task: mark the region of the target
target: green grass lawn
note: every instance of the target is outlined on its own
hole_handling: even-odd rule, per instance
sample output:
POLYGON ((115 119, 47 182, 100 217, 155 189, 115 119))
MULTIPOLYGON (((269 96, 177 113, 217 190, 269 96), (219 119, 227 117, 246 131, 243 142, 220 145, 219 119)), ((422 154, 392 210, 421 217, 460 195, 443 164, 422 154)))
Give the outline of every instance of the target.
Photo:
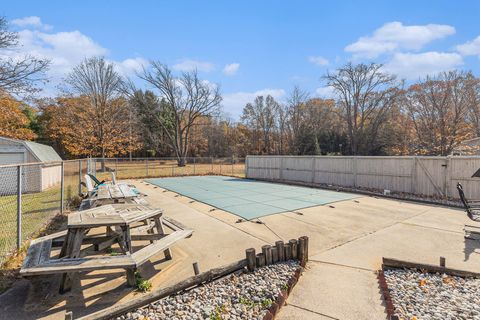
MULTIPOLYGON (((22 242, 28 239, 40 231, 45 225, 49 223, 52 217, 60 211, 60 185, 38 193, 22 194, 22 242)), ((7 254, 11 252, 16 248, 17 230, 17 195, 0 196, 0 264, 3 262, 7 254)))

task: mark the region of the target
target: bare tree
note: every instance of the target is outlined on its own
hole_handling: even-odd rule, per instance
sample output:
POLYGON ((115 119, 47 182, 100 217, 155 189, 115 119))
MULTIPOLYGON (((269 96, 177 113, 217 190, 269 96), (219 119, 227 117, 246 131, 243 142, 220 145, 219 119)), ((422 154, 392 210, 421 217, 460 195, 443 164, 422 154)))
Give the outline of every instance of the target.
MULTIPOLYGON (((0 55, 0 91, 6 92, 13 94, 31 93, 39 89, 34 86, 38 82, 47 81, 44 72, 48 67, 49 60, 36 58, 30 55, 19 56, 13 57, 15 58, 0 55)), ((18 34, 9 30, 7 21, 4 17, 0 17, 0 50, 11 50, 18 46, 18 34)))
POLYGON ((290 151, 297 154, 299 153, 297 146, 295 142, 299 134, 303 123, 305 111, 304 111, 306 103, 309 99, 309 93, 301 89, 297 86, 295 86, 287 99, 287 110, 288 124, 287 128, 288 132, 290 151))
POLYGON ((479 137, 480 135, 480 79, 476 78, 472 75, 468 73, 466 80, 468 84, 467 88, 468 92, 468 111, 467 116, 468 120, 472 123, 475 131, 476 136, 479 137))
POLYGON ((277 124, 276 125, 278 129, 278 154, 282 155, 286 154, 288 150, 290 145, 290 141, 289 137, 291 136, 289 128, 290 119, 289 106, 285 104, 279 103, 276 109, 276 120, 277 124))
POLYGON ((204 116, 211 116, 218 112, 222 99, 219 86, 214 86, 200 79, 196 70, 182 73, 180 77, 175 77, 170 69, 165 65, 157 61, 151 61, 152 71, 144 69, 143 74, 138 76, 148 82, 159 90, 160 95, 166 102, 166 110, 161 113, 157 113, 156 119, 163 129, 176 155, 179 166, 184 166, 189 149, 189 143, 190 133, 198 118, 204 116), (169 120, 173 118, 173 122, 169 120))
POLYGON ((433 155, 449 155, 455 146, 464 139, 468 138, 471 133, 470 129, 466 123, 466 115, 471 102, 471 87, 474 83, 470 81, 472 76, 462 72, 453 71, 442 73, 434 77, 427 77, 424 81, 410 86, 405 96, 405 101, 410 117, 413 122, 417 140, 417 152, 433 155))
POLYGON ((346 122, 351 154, 368 154, 370 149, 376 142, 377 135, 380 128, 385 122, 388 111, 394 104, 400 92, 399 88, 400 84, 396 81, 396 77, 382 72, 381 69, 382 65, 376 64, 363 64, 353 65, 349 63, 332 74, 328 73, 324 78, 329 86, 333 88, 339 97, 338 103, 346 122))
POLYGON ((267 97, 259 96, 256 97, 254 103, 249 103, 244 107, 243 114, 241 119, 247 127, 249 127, 258 138, 257 148, 260 149, 256 151, 265 154, 271 154, 273 150, 272 140, 276 129, 276 119, 279 105, 271 95, 267 95, 267 97))
MULTIPOLYGON (((73 68, 72 72, 66 77, 66 82, 69 86, 69 92, 87 98, 94 111, 91 121, 95 123, 95 136, 100 149, 101 158, 105 158, 107 147, 111 141, 112 137, 110 133, 121 123, 125 125, 125 114, 128 114, 126 100, 121 98, 124 87, 124 80, 114 69, 113 64, 106 62, 104 58, 93 57, 84 60, 83 62, 73 68)), ((102 167, 104 170, 104 164, 102 161, 102 167)))

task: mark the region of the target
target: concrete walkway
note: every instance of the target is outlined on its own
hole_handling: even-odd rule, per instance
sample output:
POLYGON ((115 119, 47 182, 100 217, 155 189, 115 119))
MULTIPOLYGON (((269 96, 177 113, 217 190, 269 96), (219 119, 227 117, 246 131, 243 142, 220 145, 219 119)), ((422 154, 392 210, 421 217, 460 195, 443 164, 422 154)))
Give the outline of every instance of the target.
MULTIPOLYGON (((382 256, 424 263, 437 264, 440 256, 446 257, 448 267, 480 271, 480 242, 464 241, 462 227, 468 220, 463 211, 398 201, 365 197, 305 209, 295 212, 282 213, 247 222, 238 222, 238 217, 152 185, 146 185, 139 181, 132 181, 141 191, 146 193, 151 204, 165 209, 165 215, 177 220, 194 230, 193 237, 180 242, 173 249, 174 261, 164 262, 161 256, 146 265, 140 270, 143 276, 150 279, 155 287, 163 287, 193 275, 192 262, 198 262, 202 271, 229 263, 243 258, 245 249, 251 247, 259 248, 265 244, 271 244, 280 239, 286 241, 306 234, 310 239, 310 260, 306 271, 288 299, 288 305, 283 307, 277 319, 384 319, 386 315, 376 275, 382 256)), ((22 281, 14 288, 0 297, 0 319, 62 319, 65 310, 72 310, 75 316, 87 314, 104 307, 125 301, 138 294, 125 286, 124 274, 120 269, 118 273, 104 272, 93 272, 81 276, 77 289, 67 295, 57 295, 58 276, 42 279, 43 289, 32 290, 28 281, 22 281)))

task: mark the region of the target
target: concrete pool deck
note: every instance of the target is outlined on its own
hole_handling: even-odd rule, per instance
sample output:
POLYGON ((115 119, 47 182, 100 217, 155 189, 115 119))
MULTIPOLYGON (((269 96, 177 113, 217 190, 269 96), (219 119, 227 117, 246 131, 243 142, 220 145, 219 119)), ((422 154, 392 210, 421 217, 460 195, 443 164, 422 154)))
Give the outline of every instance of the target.
MULTIPOLYGON (((151 205, 163 208, 166 215, 195 230, 192 238, 180 242, 173 248, 174 262, 164 263, 159 257, 140 271, 157 287, 166 286, 193 275, 192 262, 198 262, 202 271, 229 263, 244 257, 244 249, 254 247, 258 250, 262 245, 305 235, 310 237, 309 260, 307 269, 279 314, 277 319, 385 319, 386 315, 375 271, 379 269, 382 256, 437 265, 440 256, 446 257, 448 267, 476 271, 480 271, 480 242, 463 239, 463 225, 469 221, 463 211, 436 206, 370 197, 363 197, 300 210, 272 215, 258 219, 262 224, 252 221, 237 223, 237 216, 152 185, 147 185, 139 181, 132 181, 140 191, 146 193, 151 205)), ((53 291, 31 292, 27 281, 22 281, 10 291, 0 297, 0 318, 11 319, 62 319, 65 309, 72 310, 77 317, 101 308, 125 301, 138 294, 124 287, 123 272, 110 278, 98 272, 82 275, 80 288, 63 297, 53 291)))

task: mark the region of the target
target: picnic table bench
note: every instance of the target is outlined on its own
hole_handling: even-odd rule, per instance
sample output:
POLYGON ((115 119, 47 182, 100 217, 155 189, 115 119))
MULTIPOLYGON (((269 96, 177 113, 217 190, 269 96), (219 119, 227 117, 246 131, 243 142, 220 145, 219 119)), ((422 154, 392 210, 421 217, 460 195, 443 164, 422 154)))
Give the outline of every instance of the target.
POLYGON ((172 259, 170 248, 173 244, 180 240, 191 236, 192 230, 182 228, 170 220, 166 224, 175 231, 169 234, 165 233, 162 215, 162 210, 140 205, 126 205, 108 205, 78 212, 68 216, 68 229, 54 234, 32 240, 20 272, 24 276, 30 276, 59 273, 63 274, 60 291, 62 293, 70 290, 73 278, 80 272, 104 269, 116 269, 121 268, 126 270, 128 285, 135 285, 135 272, 138 267, 163 250, 166 260, 172 259), (114 256, 86 256, 90 251, 98 252, 110 247, 116 242, 123 254, 114 256), (132 244, 133 241, 149 241, 149 243, 136 251, 132 244), (59 258, 50 258, 53 247, 61 247, 59 258), (88 234, 93 228, 105 228, 105 233, 88 234))
POLYGON ((80 210, 82 210, 107 204, 124 203, 133 203, 146 205, 147 203, 138 193, 134 191, 134 188, 126 184, 123 183, 119 184, 110 184, 100 185, 96 188, 95 192, 92 192, 91 196, 83 200, 80 206, 80 210))
POLYGON ((138 197, 138 193, 134 192, 132 187, 126 184, 112 184, 102 185, 98 186, 96 194, 92 198, 105 204, 105 203, 109 202, 113 203, 124 202, 127 200, 138 197))

